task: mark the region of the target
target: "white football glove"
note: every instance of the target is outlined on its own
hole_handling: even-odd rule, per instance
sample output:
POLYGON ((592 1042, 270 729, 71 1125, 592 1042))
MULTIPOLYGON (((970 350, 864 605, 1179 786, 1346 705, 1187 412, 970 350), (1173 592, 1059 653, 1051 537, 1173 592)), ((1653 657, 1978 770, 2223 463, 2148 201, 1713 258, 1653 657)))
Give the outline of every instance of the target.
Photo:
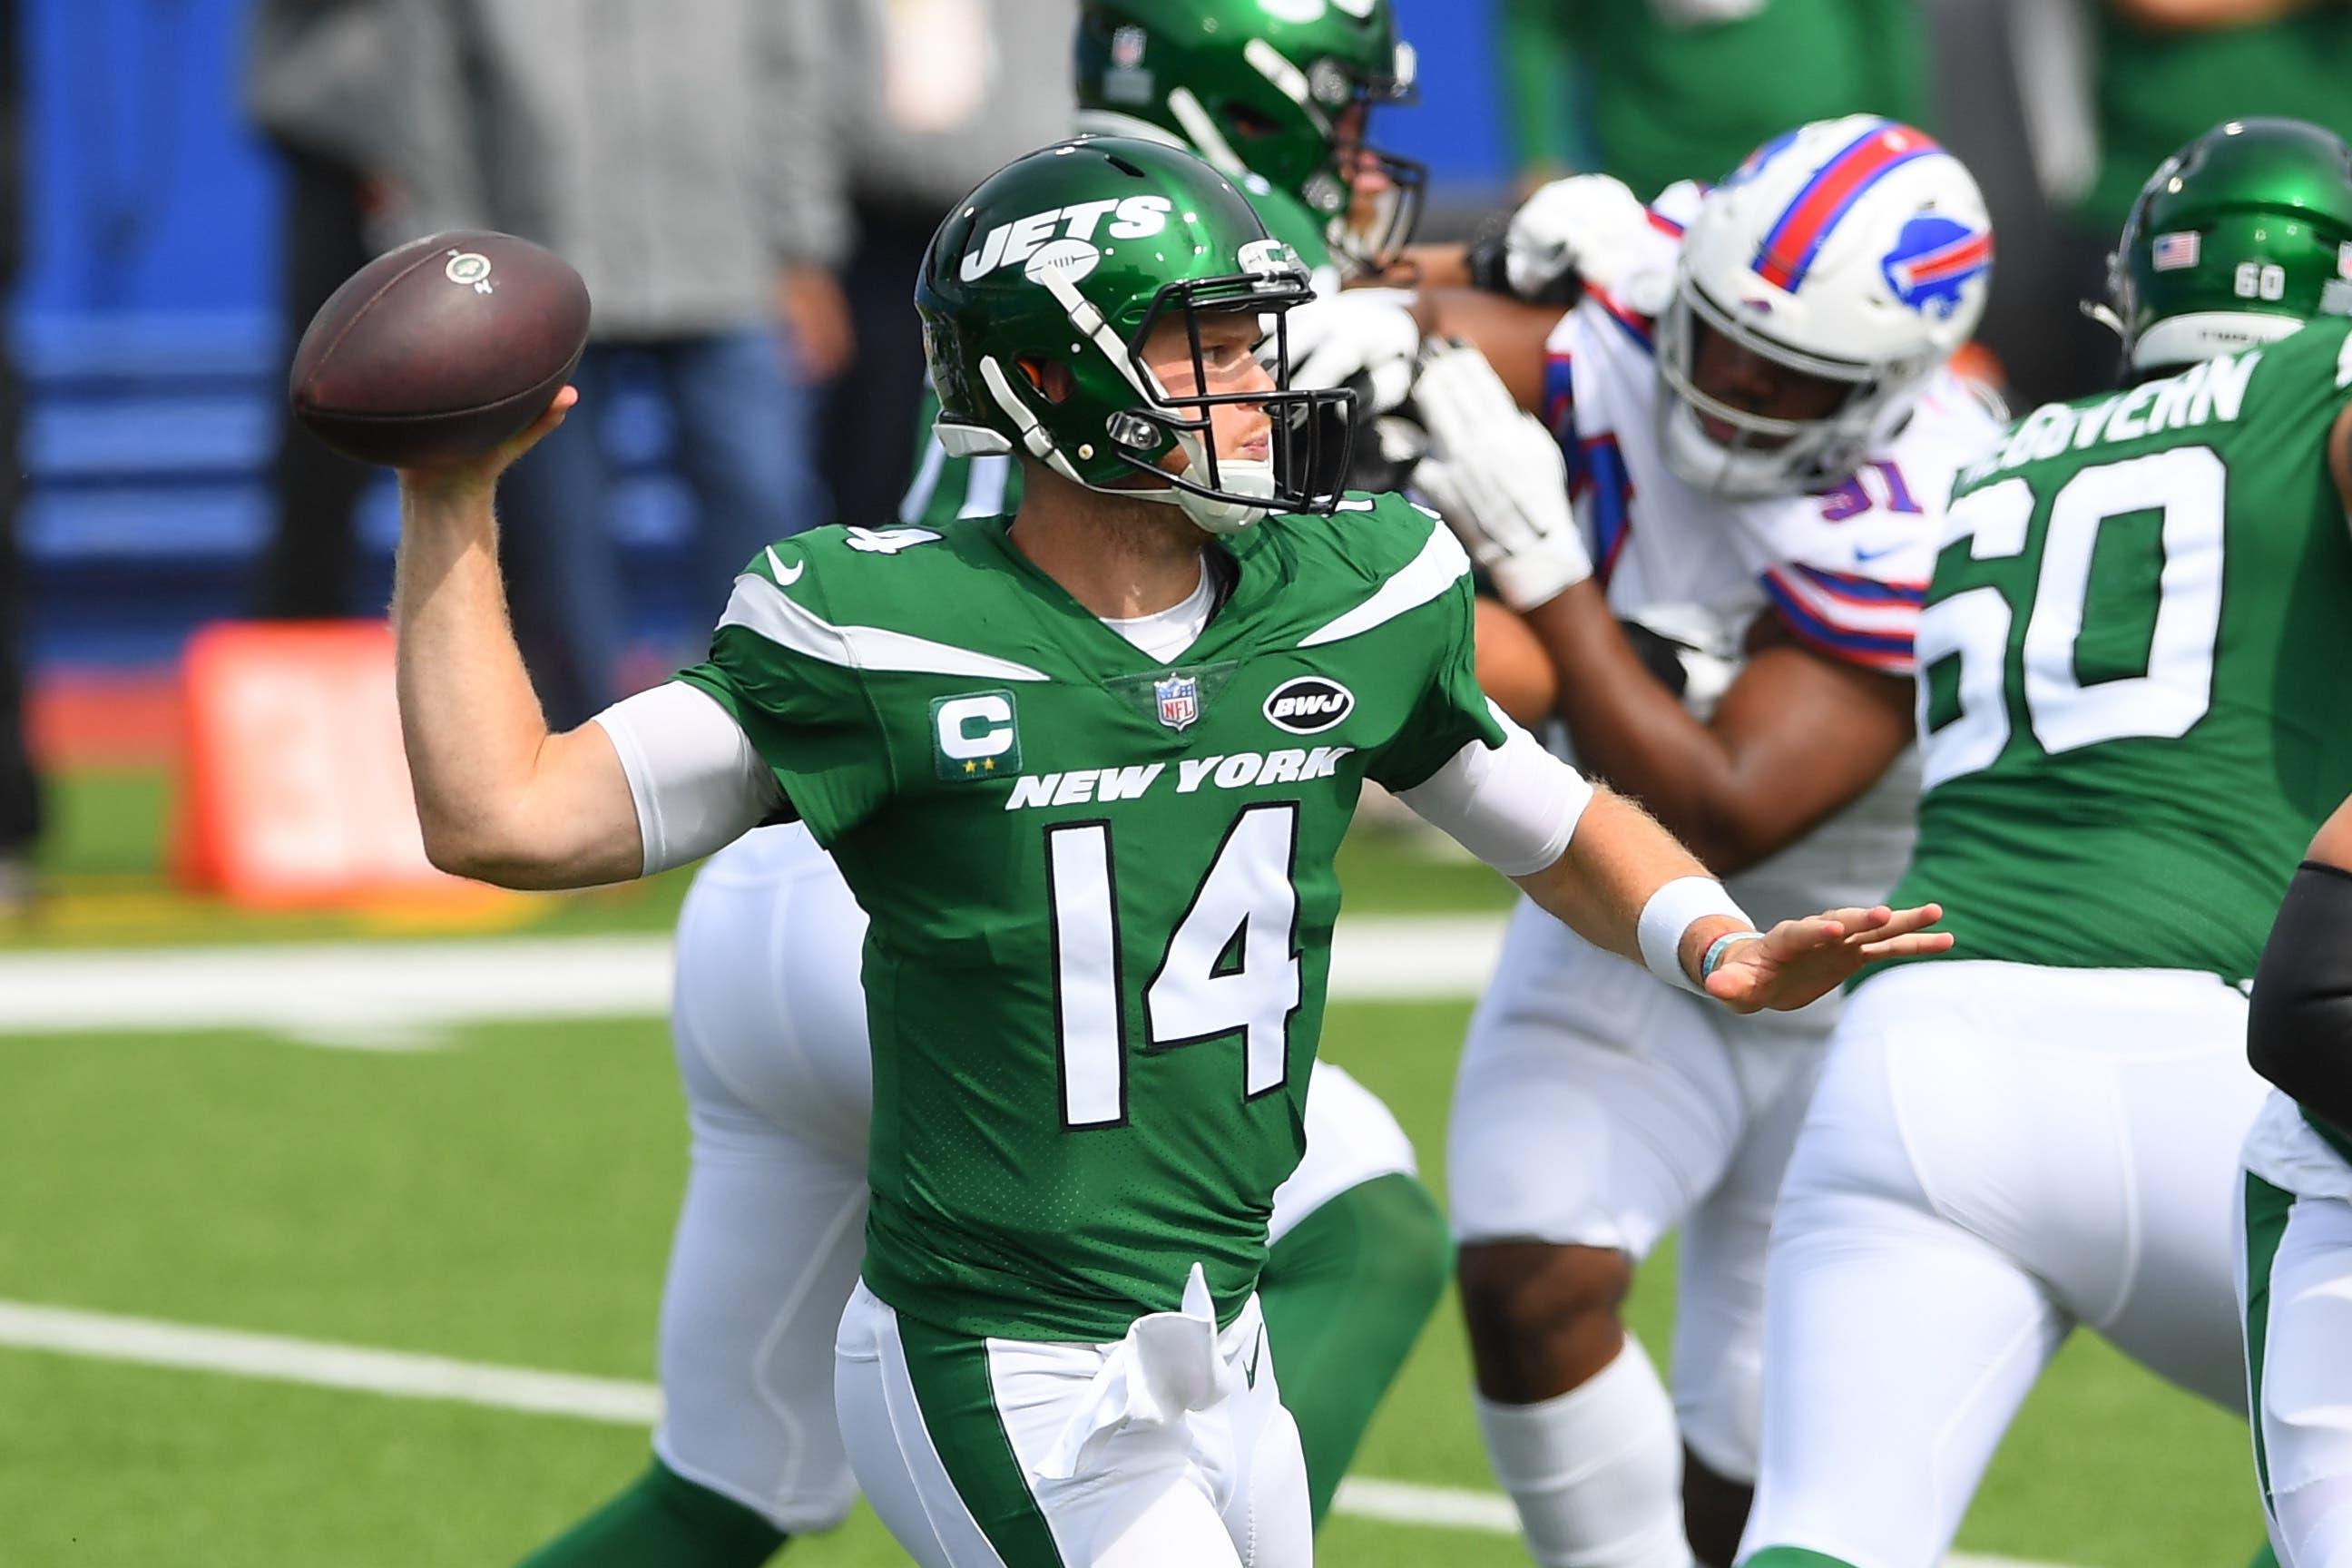
POLYGON ((1625 184, 1609 175, 1586 174, 1559 179, 1539 187, 1513 213, 1504 237, 1504 264, 1510 292, 1530 301, 1559 297, 1555 288, 1571 275, 1612 293, 1617 293, 1626 274, 1634 269, 1650 250, 1648 211, 1625 184))
POLYGON ((1363 395, 1356 414, 1359 421, 1392 411, 1405 401, 1412 391, 1422 339, 1419 326, 1407 304, 1412 296, 1400 289, 1365 289, 1336 291, 1292 308, 1286 321, 1291 388, 1318 391, 1356 384, 1363 395))
POLYGON ((1424 353, 1413 399, 1429 436, 1430 452, 1414 469, 1414 481, 1488 574, 1506 605, 1516 611, 1530 610, 1592 575, 1591 561, 1568 493, 1565 460, 1555 437, 1540 420, 1521 411, 1483 355, 1474 349, 1433 342, 1424 353))

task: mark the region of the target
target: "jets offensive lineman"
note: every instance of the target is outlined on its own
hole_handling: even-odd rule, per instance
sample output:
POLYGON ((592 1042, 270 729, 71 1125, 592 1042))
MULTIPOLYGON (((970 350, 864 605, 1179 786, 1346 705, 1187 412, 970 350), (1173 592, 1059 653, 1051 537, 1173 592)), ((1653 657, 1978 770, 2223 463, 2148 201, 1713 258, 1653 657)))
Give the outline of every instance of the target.
MULTIPOLYGON (((1919 132, 1871 116, 1802 126, 1769 142, 1711 193, 1677 185, 1646 210, 1613 182, 1586 176, 1538 193, 1515 219, 1503 258, 1518 290, 1541 294, 1563 261, 1578 273, 1581 302, 1498 340, 1491 310, 1467 319, 1496 364, 1540 371, 1540 420, 1522 416, 1482 359, 1436 353, 1414 394, 1433 444, 1418 479, 1552 656, 1565 730, 1578 762, 1640 799, 1760 910, 1878 899, 1899 875, 1912 834, 1912 637, 1952 474, 1990 447, 1998 426, 1944 364, 1982 314, 1992 242, 1982 200, 1964 166, 1919 132)), ((1522 906, 1495 982, 1474 1018, 1454 1102, 1449 1186, 1483 1434, 1539 1563, 1633 1568, 1730 1561, 1756 1470, 1764 1253, 1780 1179, 1837 1008, 1832 998, 1791 1016, 1722 1017, 1522 906), (1673 1399, 1616 1315, 1636 1263, 1680 1227, 1673 1399)))
POLYGON ((1759 1568, 1926 1568, 1942 1557, 2000 1438, 2042 1369, 2079 1323, 2174 1384, 2233 1410, 2245 1407, 2230 1231, 2241 1148, 2263 1091, 2245 1062, 2248 980, 2302 846, 2352 783, 2352 540, 2347 540, 2352 294, 2339 270, 2352 239, 2352 154, 2334 135, 2294 121, 2245 120, 2200 136, 2151 175, 2117 243, 2110 289, 2126 358, 2117 390, 2032 412, 1957 483, 1918 631, 1924 790, 1907 886, 1952 887, 1958 944, 1948 961, 1906 964, 1853 991, 1790 1163, 1769 1253, 1762 1463, 1742 1560, 1759 1568))

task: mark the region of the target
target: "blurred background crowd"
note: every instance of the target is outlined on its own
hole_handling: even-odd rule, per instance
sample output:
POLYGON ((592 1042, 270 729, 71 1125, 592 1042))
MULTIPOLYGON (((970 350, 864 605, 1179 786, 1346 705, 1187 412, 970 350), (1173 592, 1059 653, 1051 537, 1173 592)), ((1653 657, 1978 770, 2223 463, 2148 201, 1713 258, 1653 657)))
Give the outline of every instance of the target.
MULTIPOLYGON (((173 666, 192 629, 213 620, 367 617, 384 605, 394 523, 389 483, 321 448, 284 415, 283 370, 303 323, 337 284, 380 249, 443 226, 488 226, 539 238, 582 268, 596 303, 581 413, 513 475, 504 502, 515 616, 551 721, 567 726, 695 653, 732 572, 768 538, 823 521, 890 521, 916 447, 921 353, 908 295, 922 247, 945 207, 997 164, 1066 128, 1070 0, 0 0, 0 274, 14 289, 13 331, 0 383, 0 911, 25 904, 36 882, 43 766, 161 742, 173 666)), ((2088 391, 2113 371, 2112 340, 2074 308, 2101 290, 2106 249, 2144 174, 2181 141, 2233 114, 2294 114, 2352 136, 2352 5, 2344 0, 1396 0, 1423 70, 1419 106, 1383 111, 1373 138, 1431 166, 1426 236, 1465 235, 1547 176, 1600 169, 1649 195, 1677 177, 1717 178, 1762 140, 1803 120, 1868 110, 1924 125, 1971 165, 1993 206, 2000 258, 1984 342, 2019 404, 2088 391)))

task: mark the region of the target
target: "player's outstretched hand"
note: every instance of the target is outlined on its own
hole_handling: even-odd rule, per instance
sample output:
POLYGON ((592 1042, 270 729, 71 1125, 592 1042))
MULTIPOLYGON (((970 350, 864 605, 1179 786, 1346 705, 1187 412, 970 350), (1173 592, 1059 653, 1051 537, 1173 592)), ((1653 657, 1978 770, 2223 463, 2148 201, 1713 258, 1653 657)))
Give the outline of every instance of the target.
POLYGON ((1820 915, 1781 921, 1759 939, 1732 944, 1706 982, 1706 994, 1739 1013, 1793 1009, 1807 1005, 1843 983, 1866 965, 1885 959, 1931 954, 1949 950, 1955 940, 1950 933, 1926 931, 1943 915, 1941 905, 1932 903, 1899 910, 1885 906, 1833 910, 1820 915))
POLYGON ((415 496, 437 498, 487 495, 494 489, 500 474, 560 425, 580 398, 576 389, 568 385, 560 390, 545 410, 522 430, 486 453, 455 462, 431 467, 399 469, 402 489, 415 496))

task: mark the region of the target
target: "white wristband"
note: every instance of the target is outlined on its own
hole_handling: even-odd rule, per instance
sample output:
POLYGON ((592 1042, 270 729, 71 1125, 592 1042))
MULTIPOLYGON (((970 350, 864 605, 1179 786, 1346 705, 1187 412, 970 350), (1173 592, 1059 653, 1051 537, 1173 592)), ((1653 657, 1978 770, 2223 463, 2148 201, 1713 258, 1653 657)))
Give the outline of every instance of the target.
POLYGON ((1679 956, 1682 939, 1694 921, 1712 916, 1729 917, 1752 929, 1753 923, 1719 881, 1705 877, 1682 877, 1666 882, 1654 892, 1642 909, 1637 924, 1637 942, 1646 967, 1661 979, 1691 991, 1701 989, 1684 970, 1679 956))

